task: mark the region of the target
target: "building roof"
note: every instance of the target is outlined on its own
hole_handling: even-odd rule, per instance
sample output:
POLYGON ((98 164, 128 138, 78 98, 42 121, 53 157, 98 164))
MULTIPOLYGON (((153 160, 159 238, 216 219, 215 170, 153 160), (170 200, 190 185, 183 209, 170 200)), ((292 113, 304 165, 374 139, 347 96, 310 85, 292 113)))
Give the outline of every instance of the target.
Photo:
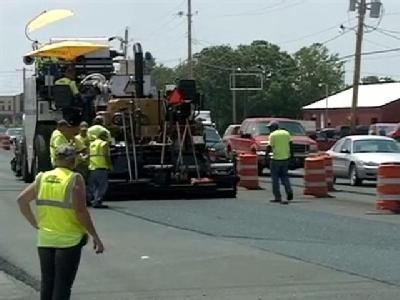
MULTIPOLYGON (((380 107, 385 105, 396 100, 400 99, 400 82, 396 82, 392 83, 384 83, 361 85, 359 86, 358 107, 380 107)), ((350 108, 352 103, 352 98, 353 88, 350 88, 328 97, 328 109, 343 108, 350 108)), ((320 100, 309 105, 303 107, 304 110, 311 109, 326 109, 326 97, 320 100)))

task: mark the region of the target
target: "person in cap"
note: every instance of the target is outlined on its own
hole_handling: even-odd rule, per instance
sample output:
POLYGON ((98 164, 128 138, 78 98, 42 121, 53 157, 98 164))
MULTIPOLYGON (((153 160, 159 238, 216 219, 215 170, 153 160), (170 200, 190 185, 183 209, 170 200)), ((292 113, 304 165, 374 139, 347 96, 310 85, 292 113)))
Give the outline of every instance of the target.
POLYGON ((288 204, 288 200, 289 201, 293 199, 293 191, 290 182, 288 172, 289 166, 289 162, 293 154, 293 150, 290 133, 286 130, 279 128, 279 124, 276 122, 271 122, 268 126, 270 130, 269 141, 269 145, 267 149, 267 158, 270 153, 272 154, 270 164, 270 168, 272 180, 272 186, 274 198, 271 202, 276 202, 284 204, 288 204), (286 200, 282 200, 280 189, 280 180, 284 186, 287 198, 286 200))
POLYGON ((103 200, 108 188, 108 173, 112 168, 108 138, 108 133, 105 131, 101 131, 98 135, 95 140, 90 143, 89 158, 89 168, 88 191, 88 201, 90 201, 93 208, 107 208, 108 206, 103 204, 103 200))
POLYGON ((88 170, 89 150, 90 142, 88 134, 88 123, 84 121, 80 123, 80 130, 79 134, 76 135, 74 139, 74 143, 77 151, 76 166, 75 170, 81 174, 85 180, 85 182, 87 182, 88 174, 88 170))
POLYGON ((105 127, 105 121, 103 116, 99 115, 98 114, 95 118, 92 126, 88 128, 88 132, 89 138, 91 141, 95 140, 99 135, 100 133, 104 131, 107 132, 108 137, 108 141, 111 142, 111 134, 109 130, 105 127))
POLYGON ((75 70, 73 66, 68 66, 64 74, 64 76, 57 80, 56 79, 55 85, 64 85, 69 87, 73 96, 76 97, 80 96, 79 95, 79 90, 76 83, 75 78, 75 70))
POLYGON ((68 134, 68 130, 70 126, 68 122, 65 120, 61 120, 57 122, 57 127, 52 133, 50 140, 50 153, 51 163, 54 168, 55 165, 55 149, 60 146, 65 144, 69 144, 68 134))
POLYGON ((96 230, 86 206, 84 181, 81 175, 72 171, 75 163, 76 149, 71 145, 61 145, 55 149, 55 169, 37 175, 35 181, 20 193, 17 200, 20 211, 27 220, 37 231, 37 243, 41 273, 41 285, 40 292, 41 300, 70 300, 71 291, 80 262, 82 248, 87 242, 89 234, 92 238, 96 254, 104 252, 104 246, 96 230), (32 211, 30 205, 32 201, 36 201, 36 215, 32 211))

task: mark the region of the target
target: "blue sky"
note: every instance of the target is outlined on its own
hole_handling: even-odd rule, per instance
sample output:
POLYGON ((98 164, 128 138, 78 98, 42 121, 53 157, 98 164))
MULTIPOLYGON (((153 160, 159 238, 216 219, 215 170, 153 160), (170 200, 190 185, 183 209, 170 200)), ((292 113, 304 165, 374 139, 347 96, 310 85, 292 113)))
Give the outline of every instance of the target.
MULTIPOLYGON (((78 36, 91 37, 122 35, 126 26, 130 27, 130 37, 135 41, 141 42, 144 49, 153 53, 158 61, 170 66, 174 66, 187 57, 187 27, 186 18, 179 16, 179 11, 186 11, 187 0, 63 0, 0 0, 0 94, 22 91, 21 82, 22 55, 30 50, 31 45, 24 35, 25 24, 33 17, 45 10, 56 8, 66 8, 74 11, 75 16, 37 31, 31 35, 42 42, 48 41, 50 37, 78 36)), ((257 39, 263 39, 277 44, 283 49, 291 53, 314 42, 325 42, 332 52, 337 52, 342 56, 354 53, 355 43, 355 33, 351 29, 356 25, 355 14, 348 12, 348 0, 192 0, 194 13, 193 22, 193 43, 194 53, 209 45, 228 44, 232 45, 245 44, 257 39), (342 34, 339 29, 341 23, 347 28, 342 34)), ((365 35, 363 51, 372 51, 400 47, 400 0, 382 0, 384 7, 384 14, 377 30, 365 35)), ((362 75, 391 76, 400 80, 400 51, 385 54, 365 57, 362 66, 362 75)), ((354 61, 349 61, 346 65, 346 80, 350 82, 354 61)), ((373 27, 378 24, 378 20, 367 18, 366 23, 373 27)))

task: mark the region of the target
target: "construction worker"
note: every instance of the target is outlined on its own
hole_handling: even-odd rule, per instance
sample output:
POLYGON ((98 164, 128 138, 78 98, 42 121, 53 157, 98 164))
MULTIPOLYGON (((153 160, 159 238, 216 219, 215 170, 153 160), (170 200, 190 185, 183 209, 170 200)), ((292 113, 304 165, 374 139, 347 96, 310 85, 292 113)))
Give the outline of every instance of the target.
POLYGON ((293 199, 293 193, 290 182, 288 173, 289 165, 290 158, 293 157, 293 150, 290 133, 283 129, 279 129, 279 124, 276 122, 271 122, 268 126, 270 130, 269 141, 269 145, 267 149, 267 156, 272 151, 272 155, 270 164, 270 168, 272 180, 272 186, 274 198, 271 202, 275 202, 283 204, 288 204, 288 200, 289 201, 293 199), (284 186, 287 198, 287 200, 282 200, 280 189, 280 180, 284 186))
POLYGON ((105 121, 103 116, 99 115, 98 114, 95 118, 92 126, 88 128, 88 133, 90 141, 92 141, 96 139, 100 133, 104 131, 107 132, 108 137, 108 141, 111 142, 111 134, 109 130, 105 127, 105 121))
POLYGON ((52 133, 50 140, 50 153, 51 163, 54 168, 55 164, 55 149, 59 146, 63 145, 64 144, 69 144, 69 141, 67 137, 68 135, 68 128, 70 127, 69 123, 65 120, 61 120, 57 122, 57 127, 52 133))
POLYGON ((85 180, 85 182, 87 182, 88 176, 88 170, 89 152, 89 148, 90 144, 89 137, 87 133, 88 129, 88 124, 85 122, 81 122, 80 126, 80 130, 79 134, 76 135, 74 140, 77 153, 76 166, 75 170, 81 174, 85 180))
POLYGON ((56 79, 55 85, 64 85, 69 86, 73 96, 76 97, 79 95, 79 90, 76 83, 75 78, 75 71, 73 67, 71 66, 69 66, 66 70, 64 74, 64 76, 57 80, 56 79))
POLYGON ((18 198, 19 209, 28 222, 37 230, 38 235, 37 242, 41 271, 41 300, 70 300, 71 289, 79 266, 82 248, 87 243, 88 234, 92 236, 95 251, 98 255, 104 251, 104 246, 96 231, 86 206, 85 199, 85 184, 81 175, 72 171, 75 163, 75 148, 71 145, 61 145, 55 149, 55 169, 38 174, 34 182, 21 192, 18 198), (37 213, 33 214, 29 203, 36 199, 37 213))
POLYGON ((107 191, 108 187, 108 173, 112 168, 108 138, 108 134, 107 131, 103 131, 98 134, 95 140, 90 143, 89 158, 89 162, 88 199, 91 203, 92 207, 97 208, 108 208, 108 206, 103 204, 103 199, 107 191))

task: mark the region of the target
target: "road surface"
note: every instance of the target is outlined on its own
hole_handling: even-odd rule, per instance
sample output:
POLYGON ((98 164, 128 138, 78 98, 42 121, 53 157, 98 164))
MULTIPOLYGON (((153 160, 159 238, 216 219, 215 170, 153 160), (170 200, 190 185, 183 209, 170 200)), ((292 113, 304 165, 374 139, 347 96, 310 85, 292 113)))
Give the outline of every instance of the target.
MULTIPOLYGON (((110 210, 91 210, 97 226, 106 246, 105 254, 96 256, 89 247, 85 247, 82 262, 73 292, 73 299, 103 300, 144 299, 307 299, 400 299, 400 241, 399 232, 400 218, 396 215, 373 214, 375 195, 359 194, 365 188, 353 188, 332 194, 333 198, 317 199, 302 196, 301 178, 293 179, 295 186, 295 201, 288 206, 268 203, 271 197, 269 178, 263 178, 261 184, 264 189, 257 191, 240 190, 237 199, 218 199, 130 201, 112 201, 110 210)), ((35 244, 35 232, 19 214, 15 202, 16 196, 25 184, 13 177, 9 169, 9 155, 2 151, 0 155, 0 268, 37 289, 39 280, 39 272, 35 244)), ((19 299, 37 299, 37 295, 30 298, 14 298, 19 299)))

